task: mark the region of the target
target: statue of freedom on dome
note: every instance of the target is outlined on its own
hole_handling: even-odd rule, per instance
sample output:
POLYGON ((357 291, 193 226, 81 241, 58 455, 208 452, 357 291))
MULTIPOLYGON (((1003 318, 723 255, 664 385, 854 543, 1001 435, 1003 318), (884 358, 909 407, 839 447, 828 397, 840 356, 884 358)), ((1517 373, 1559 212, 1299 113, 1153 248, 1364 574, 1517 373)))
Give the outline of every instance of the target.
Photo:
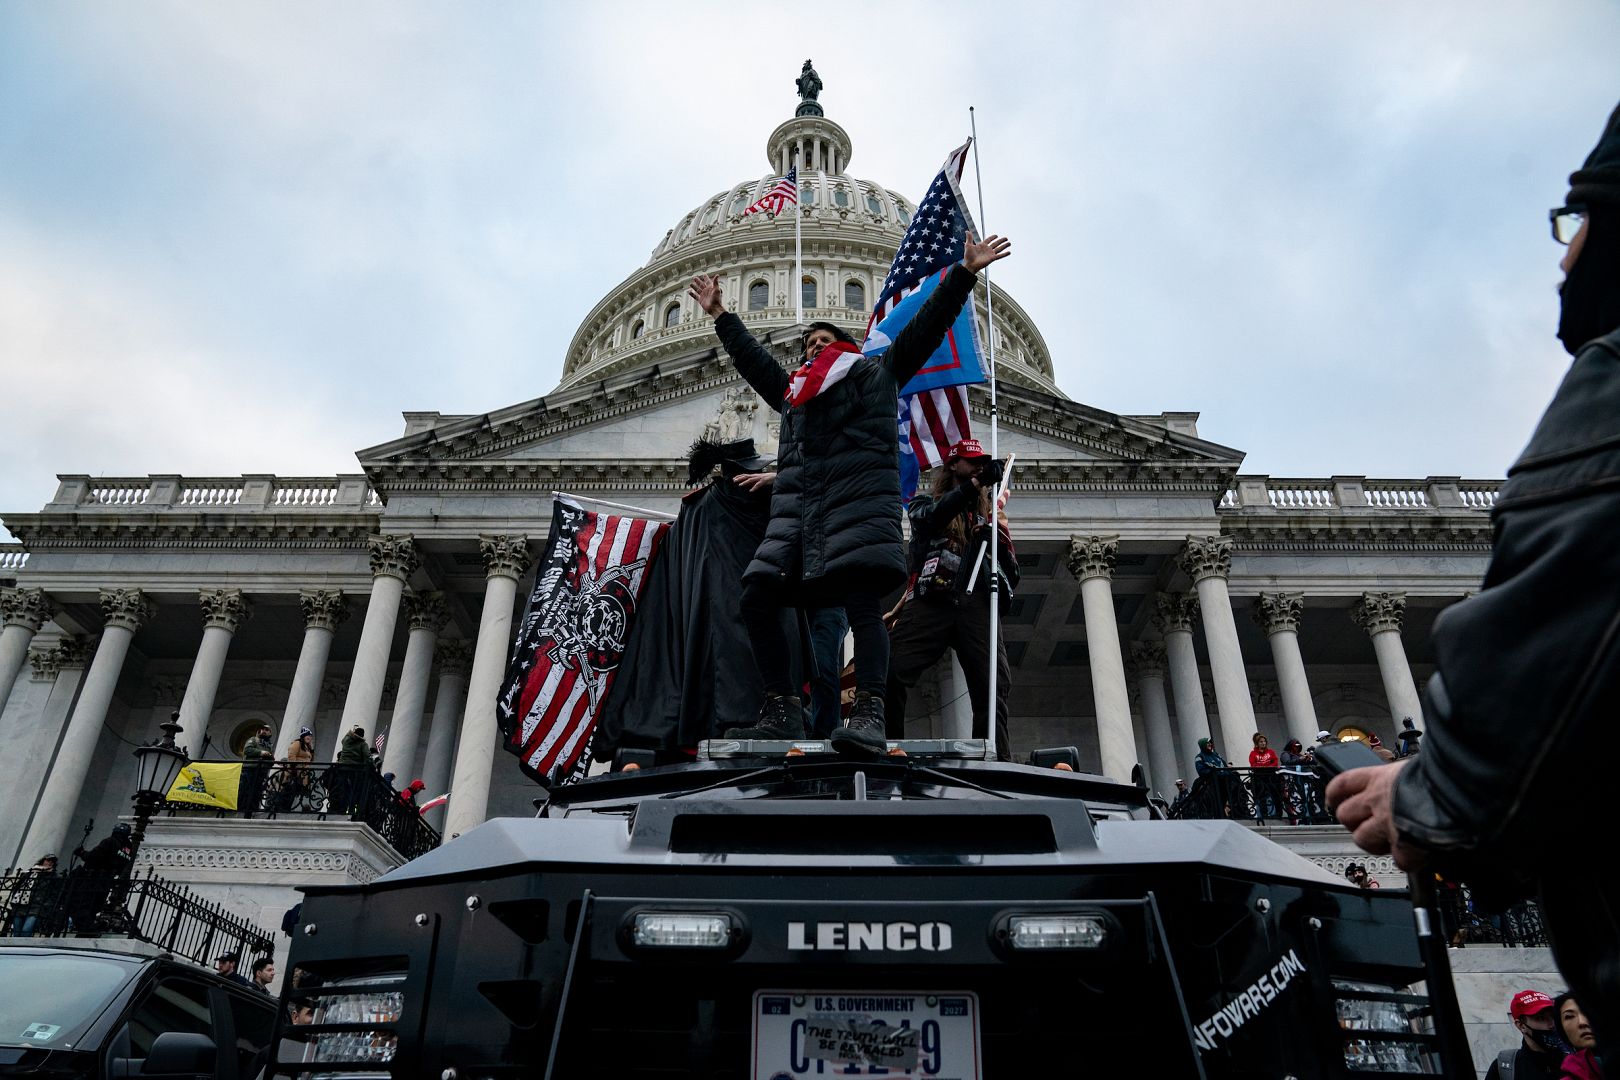
POLYGON ((807 59, 795 84, 801 97, 801 101, 795 112, 795 116, 820 116, 825 114, 816 100, 823 85, 822 81, 812 65, 812 61, 807 59))

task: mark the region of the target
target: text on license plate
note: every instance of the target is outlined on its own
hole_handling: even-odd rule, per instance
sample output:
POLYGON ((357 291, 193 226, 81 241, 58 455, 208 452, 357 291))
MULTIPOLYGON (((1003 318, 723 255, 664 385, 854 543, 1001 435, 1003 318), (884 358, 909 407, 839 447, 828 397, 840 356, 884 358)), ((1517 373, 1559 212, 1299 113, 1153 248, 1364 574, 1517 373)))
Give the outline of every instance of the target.
POLYGON ((972 992, 820 991, 771 991, 755 992, 753 1016, 753 1080, 785 1080, 805 1076, 907 1076, 954 1080, 979 1080, 981 1074, 978 1000, 972 992))

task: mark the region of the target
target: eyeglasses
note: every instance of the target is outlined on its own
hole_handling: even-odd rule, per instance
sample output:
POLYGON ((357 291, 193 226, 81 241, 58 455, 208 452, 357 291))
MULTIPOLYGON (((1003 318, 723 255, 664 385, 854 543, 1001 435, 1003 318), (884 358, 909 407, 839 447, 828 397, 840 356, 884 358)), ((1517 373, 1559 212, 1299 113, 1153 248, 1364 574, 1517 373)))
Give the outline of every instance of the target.
POLYGON ((1557 207, 1549 211, 1552 236, 1557 243, 1568 246, 1586 219, 1588 209, 1582 205, 1557 207))

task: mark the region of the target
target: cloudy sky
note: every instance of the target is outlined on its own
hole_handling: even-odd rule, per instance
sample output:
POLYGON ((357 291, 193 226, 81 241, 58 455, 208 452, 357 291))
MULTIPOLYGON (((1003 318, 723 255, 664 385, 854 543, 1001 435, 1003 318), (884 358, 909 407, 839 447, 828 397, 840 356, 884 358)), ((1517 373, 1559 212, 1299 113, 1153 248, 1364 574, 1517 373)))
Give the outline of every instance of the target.
POLYGON ((482 412, 551 391, 576 324, 694 205, 740 179, 765 175, 764 138, 794 107, 793 78, 809 56, 827 84, 820 100, 855 142, 851 171, 916 197, 979 110, 987 228, 1013 236, 1016 254, 997 275, 1041 327, 1069 395, 1112 412, 1201 411, 1204 436, 1249 452, 1244 470, 1282 476, 1501 476, 1568 362, 1555 339, 1557 258, 1545 221, 1619 96, 1620 5, 1608 0, 1537 3, 951 3, 854 5, 435 3, 57 2, 0 2, 0 510, 37 510, 54 492, 54 474, 306 475, 356 471, 353 452, 400 434, 400 411, 482 412))

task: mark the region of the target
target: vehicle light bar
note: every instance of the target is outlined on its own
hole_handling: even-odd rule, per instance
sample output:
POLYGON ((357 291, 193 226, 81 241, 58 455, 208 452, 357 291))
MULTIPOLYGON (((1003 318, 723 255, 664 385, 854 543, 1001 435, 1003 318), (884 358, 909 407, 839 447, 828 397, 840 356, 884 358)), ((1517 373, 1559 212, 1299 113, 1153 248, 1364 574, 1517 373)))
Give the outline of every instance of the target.
POLYGON ((732 918, 725 913, 641 912, 635 916, 631 939, 635 945, 642 947, 722 948, 729 946, 732 940, 732 918))
POLYGON ((1106 944, 1107 930, 1102 918, 1088 915, 1057 915, 1021 916, 1010 916, 1007 925, 1007 941, 1011 948, 1029 950, 1058 949, 1100 949, 1106 944))

